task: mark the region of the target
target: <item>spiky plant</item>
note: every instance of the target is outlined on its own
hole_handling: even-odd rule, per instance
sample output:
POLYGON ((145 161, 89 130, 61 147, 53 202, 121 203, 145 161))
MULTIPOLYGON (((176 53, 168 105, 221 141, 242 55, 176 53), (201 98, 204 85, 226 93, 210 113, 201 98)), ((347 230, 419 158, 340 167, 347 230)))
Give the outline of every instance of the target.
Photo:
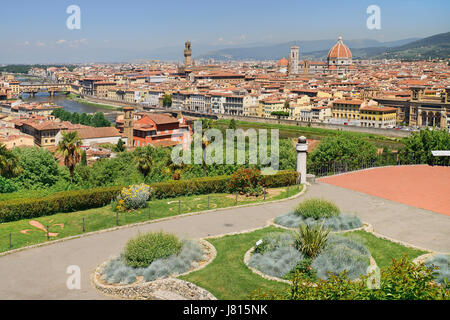
POLYGON ((324 227, 323 223, 319 225, 311 225, 304 224, 300 226, 298 232, 296 232, 294 246, 295 244, 296 249, 300 251, 307 256, 311 258, 315 258, 320 252, 326 244, 330 230, 324 227))
POLYGON ((71 132, 63 133, 62 138, 58 144, 57 150, 64 158, 64 165, 69 169, 71 184, 73 181, 73 176, 75 167, 81 160, 81 146, 82 142, 78 135, 78 131, 73 131, 71 132))
POLYGON ((137 168, 144 176, 145 177, 149 174, 154 163, 153 154, 153 150, 151 146, 147 146, 142 148, 138 148, 135 150, 137 163, 137 168))

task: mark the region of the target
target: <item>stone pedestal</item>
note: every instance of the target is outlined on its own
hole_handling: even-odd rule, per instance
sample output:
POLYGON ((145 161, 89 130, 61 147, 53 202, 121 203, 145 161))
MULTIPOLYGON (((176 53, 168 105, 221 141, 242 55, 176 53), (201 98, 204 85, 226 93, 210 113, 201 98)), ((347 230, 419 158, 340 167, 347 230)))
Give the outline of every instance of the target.
POLYGON ((302 184, 306 183, 306 167, 307 155, 308 145, 306 141, 306 137, 302 136, 298 138, 298 142, 296 146, 297 154, 297 172, 300 174, 299 181, 302 184))

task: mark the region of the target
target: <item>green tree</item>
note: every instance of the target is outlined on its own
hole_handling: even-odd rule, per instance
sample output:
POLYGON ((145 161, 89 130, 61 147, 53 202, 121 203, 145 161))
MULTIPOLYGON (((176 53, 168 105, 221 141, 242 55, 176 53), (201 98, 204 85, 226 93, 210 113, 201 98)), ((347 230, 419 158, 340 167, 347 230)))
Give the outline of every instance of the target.
POLYGON ((117 152, 124 152, 126 149, 125 144, 121 138, 120 138, 117 143, 118 144, 114 147, 114 151, 117 152))
POLYGON ((61 141, 58 143, 57 150, 64 158, 64 164, 69 170, 70 174, 70 178, 71 184, 73 181, 73 175, 76 165, 80 162, 81 158, 81 140, 78 135, 78 131, 73 131, 71 132, 63 133, 61 141))
POLYGON ((87 125, 91 124, 89 122, 89 120, 86 113, 82 113, 80 116, 80 121, 79 123, 83 125, 87 125))
POLYGON ((86 152, 87 151, 83 150, 81 156, 81 165, 83 166, 87 166, 87 159, 86 152))
POLYGON ((400 149, 399 158, 401 163, 412 164, 425 163, 430 164, 445 165, 449 165, 449 157, 433 157, 431 151, 436 150, 450 150, 450 133, 444 129, 438 130, 431 130, 425 129, 418 132, 414 132, 411 136, 403 138, 404 148, 400 149))
POLYGON ((164 94, 163 99, 163 106, 166 107, 171 107, 172 105, 172 95, 170 94, 164 94))
POLYGON ((21 169, 19 165, 17 156, 12 152, 8 150, 4 144, 0 143, 0 176, 2 176, 6 178, 10 178, 16 176, 21 173, 21 169))
POLYGON ((135 152, 137 161, 137 169, 145 176, 143 177, 147 177, 147 176, 151 170, 152 166, 154 162, 153 157, 153 153, 151 149, 153 147, 149 146, 145 146, 147 147, 142 147, 136 148, 135 152))
POLYGON ((236 121, 233 119, 231 119, 229 124, 228 129, 231 129, 236 130, 237 128, 236 121))
POLYGON ((284 105, 284 109, 288 110, 290 107, 290 100, 287 98, 285 101, 284 105))
POLYGON ((52 187, 57 181, 61 179, 61 173, 58 168, 58 165, 51 152, 44 148, 30 147, 24 148, 16 148, 12 150, 19 160, 19 166, 23 169, 22 173, 13 179, 24 189, 36 189, 52 187))
POLYGON ((272 117, 273 116, 277 116, 279 120, 280 117, 287 117, 291 114, 289 112, 283 111, 275 111, 271 112, 272 117))
POLYGON ((107 120, 102 112, 98 112, 93 116, 91 125, 95 127, 107 127, 111 126, 111 123, 107 120))
POLYGON ((205 134, 205 130, 206 131, 210 129, 215 128, 215 124, 214 120, 208 118, 204 118, 200 120, 202 121, 202 134, 201 138, 197 133, 196 139, 197 138, 201 139, 202 149, 202 159, 203 175, 207 177, 206 158, 206 149, 210 144, 211 142, 205 134))
POLYGON ((343 170, 347 170, 350 168, 358 169, 361 164, 367 165, 374 164, 377 159, 377 147, 372 143, 364 139, 347 132, 342 132, 333 137, 328 137, 321 141, 317 148, 312 152, 308 158, 308 162, 309 170, 317 174, 329 170, 335 170, 335 168, 339 168, 343 170))
POLYGON ((71 115, 71 119, 70 122, 74 124, 79 124, 80 122, 80 115, 76 112, 75 112, 71 115))

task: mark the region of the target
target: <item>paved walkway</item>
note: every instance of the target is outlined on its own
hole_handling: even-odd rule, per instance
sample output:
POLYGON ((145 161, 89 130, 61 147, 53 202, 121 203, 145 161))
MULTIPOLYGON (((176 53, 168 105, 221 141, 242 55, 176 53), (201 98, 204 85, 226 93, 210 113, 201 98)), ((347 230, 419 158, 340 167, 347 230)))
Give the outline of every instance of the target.
POLYGON ((450 252, 450 217, 421 209, 323 183, 319 183, 310 187, 304 196, 292 200, 258 206, 222 210, 201 215, 191 216, 98 234, 19 252, 0 257, 0 299, 108 299, 90 285, 90 275, 98 265, 120 251, 128 239, 140 232, 164 230, 185 237, 196 238, 255 228, 264 226, 267 220, 289 211, 292 207, 307 197, 322 197, 335 201, 344 212, 357 213, 363 220, 372 224, 376 231, 387 236, 406 241, 416 245, 434 250, 450 252), (79 265, 82 277, 80 290, 68 290, 66 286, 67 275, 66 270, 69 265, 79 265))
POLYGON ((450 167, 440 166, 418 165, 412 166, 407 166, 383 167, 359 171, 352 172, 329 177, 321 178, 320 181, 391 200, 440 213, 445 214, 450 216, 450 167))

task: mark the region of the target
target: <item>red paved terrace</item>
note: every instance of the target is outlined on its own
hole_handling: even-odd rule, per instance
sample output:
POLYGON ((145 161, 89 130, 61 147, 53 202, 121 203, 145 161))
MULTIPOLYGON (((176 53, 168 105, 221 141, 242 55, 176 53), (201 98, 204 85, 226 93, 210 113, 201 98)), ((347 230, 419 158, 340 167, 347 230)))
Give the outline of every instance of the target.
POLYGON ((398 202, 447 215, 450 215, 450 167, 421 165, 403 166, 376 168, 333 176, 319 179, 319 181, 379 197, 398 202))

